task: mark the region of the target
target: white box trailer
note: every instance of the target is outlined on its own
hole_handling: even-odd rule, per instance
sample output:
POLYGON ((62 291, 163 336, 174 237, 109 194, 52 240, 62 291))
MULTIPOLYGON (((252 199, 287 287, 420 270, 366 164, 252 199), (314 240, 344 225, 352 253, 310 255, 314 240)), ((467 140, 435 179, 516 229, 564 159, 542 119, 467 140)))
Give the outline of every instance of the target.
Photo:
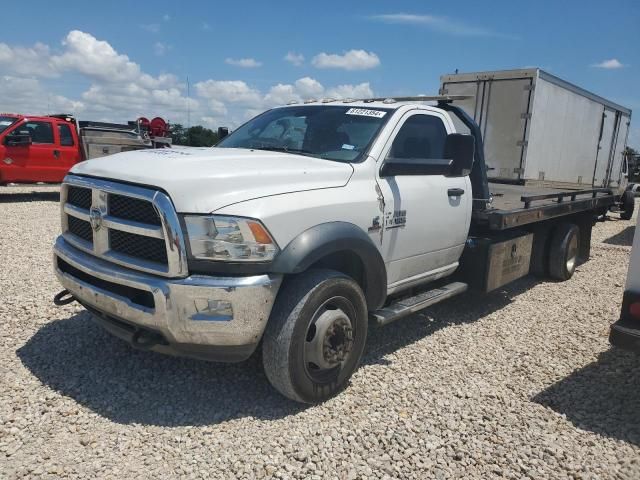
POLYGON ((469 95, 473 97, 454 102, 465 110, 480 126, 484 141, 486 162, 489 169, 487 173, 490 180, 527 184, 575 188, 600 187, 622 189, 626 186, 627 165, 624 156, 632 111, 537 68, 442 75, 440 93, 444 95, 469 95))

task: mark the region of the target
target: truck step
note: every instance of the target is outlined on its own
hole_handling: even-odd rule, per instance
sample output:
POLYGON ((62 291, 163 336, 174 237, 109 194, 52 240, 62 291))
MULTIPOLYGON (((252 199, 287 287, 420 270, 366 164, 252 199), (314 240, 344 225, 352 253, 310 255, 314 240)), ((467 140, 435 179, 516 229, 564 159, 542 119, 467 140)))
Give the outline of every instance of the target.
POLYGON ((467 284, 460 282, 454 282, 445 286, 426 291, 412 297, 404 298, 371 313, 371 317, 375 320, 378 325, 385 325, 403 317, 466 291, 468 286, 467 284))

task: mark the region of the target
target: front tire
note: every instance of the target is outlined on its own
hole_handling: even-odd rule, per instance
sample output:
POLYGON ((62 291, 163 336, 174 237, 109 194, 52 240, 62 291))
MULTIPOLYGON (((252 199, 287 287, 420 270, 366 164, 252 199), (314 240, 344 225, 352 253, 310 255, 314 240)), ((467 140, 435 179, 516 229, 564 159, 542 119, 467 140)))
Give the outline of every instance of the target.
POLYGON ((343 390, 360 362, 366 340, 368 322, 365 296, 360 287, 352 278, 334 270, 312 270, 290 278, 279 294, 264 335, 262 354, 265 373, 270 382, 281 394, 295 401, 306 403, 317 403, 325 401, 343 390))

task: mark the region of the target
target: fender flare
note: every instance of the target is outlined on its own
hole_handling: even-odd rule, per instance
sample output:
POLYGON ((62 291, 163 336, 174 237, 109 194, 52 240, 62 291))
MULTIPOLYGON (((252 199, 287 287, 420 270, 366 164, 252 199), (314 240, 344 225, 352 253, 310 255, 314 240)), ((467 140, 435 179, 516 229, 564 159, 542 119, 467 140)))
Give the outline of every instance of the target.
POLYGON ((277 255, 272 264, 271 271, 275 273, 292 274, 303 272, 315 263, 328 255, 339 252, 351 252, 359 258, 364 268, 364 291, 368 308, 374 310, 380 308, 386 299, 387 285, 386 267, 383 259, 376 246, 367 234, 359 226, 346 222, 329 222, 314 226, 303 232, 296 237, 277 255))

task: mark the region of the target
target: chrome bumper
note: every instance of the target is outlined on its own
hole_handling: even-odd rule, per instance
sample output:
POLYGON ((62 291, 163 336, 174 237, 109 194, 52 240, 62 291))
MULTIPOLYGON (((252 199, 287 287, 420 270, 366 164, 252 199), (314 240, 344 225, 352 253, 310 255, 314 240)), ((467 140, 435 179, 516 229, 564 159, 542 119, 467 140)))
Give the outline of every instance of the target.
MULTIPOLYGON (((262 275, 243 277, 226 277, 194 276, 178 279, 168 279, 130 270, 100 259, 76 249, 59 236, 54 246, 54 270, 61 284, 82 304, 102 318, 103 322, 109 319, 121 324, 153 332, 162 336, 167 342, 149 348, 160 352, 200 357, 208 356, 197 352, 205 352, 208 345, 228 350, 238 346, 241 351, 253 351, 264 331, 282 279, 280 275, 262 275)), ((120 334, 115 327, 108 329, 117 335, 132 341, 124 333, 120 334)))

